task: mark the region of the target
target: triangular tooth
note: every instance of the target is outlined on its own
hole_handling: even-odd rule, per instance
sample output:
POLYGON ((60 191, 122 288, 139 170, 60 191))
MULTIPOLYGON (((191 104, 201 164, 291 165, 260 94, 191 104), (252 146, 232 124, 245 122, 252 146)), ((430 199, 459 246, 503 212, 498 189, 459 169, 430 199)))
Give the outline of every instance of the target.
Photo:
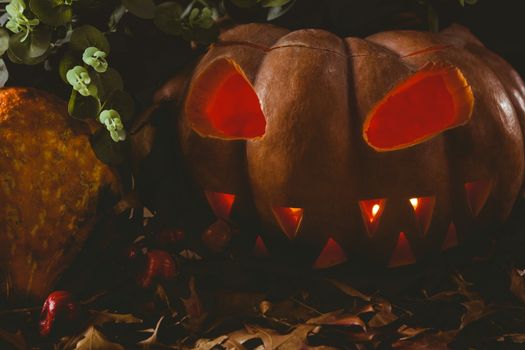
POLYGON ((367 231, 369 235, 373 235, 377 229, 379 222, 381 216, 384 210, 386 203, 386 199, 373 199, 369 200, 363 200, 359 201, 359 204, 365 226, 367 231))
POLYGON ((426 235, 431 223, 434 209, 435 205, 435 197, 432 196, 428 197, 416 197, 409 200, 418 221, 422 235, 426 235))
POLYGON ((347 259, 347 255, 341 247, 333 238, 329 238, 323 249, 314 263, 313 266, 314 269, 322 269, 332 267, 339 264, 344 263, 347 259))
POLYGON ((456 227, 454 223, 451 223, 448 228, 442 247, 442 250, 447 250, 456 247, 458 244, 457 232, 456 227))
POLYGON ((279 225, 283 231, 288 237, 291 240, 295 238, 299 230, 303 217, 304 211, 302 208, 282 207, 276 207, 272 209, 279 225))
POLYGON ((234 201, 236 196, 234 194, 215 192, 206 191, 205 194, 207 198, 211 208, 215 215, 220 218, 227 219, 229 218, 234 201))
POLYGON ((256 239, 253 252, 254 256, 261 258, 267 257, 269 256, 269 252, 265 244, 260 235, 258 235, 256 239))
POLYGON ((492 187, 492 181, 488 180, 480 180, 471 182, 465 184, 466 195, 468 204, 472 214, 475 218, 478 215, 486 203, 491 191, 492 187))
POLYGON ((392 254, 389 262, 388 267, 392 268, 412 264, 416 262, 416 260, 414 256, 408 240, 404 232, 400 232, 397 242, 392 254))

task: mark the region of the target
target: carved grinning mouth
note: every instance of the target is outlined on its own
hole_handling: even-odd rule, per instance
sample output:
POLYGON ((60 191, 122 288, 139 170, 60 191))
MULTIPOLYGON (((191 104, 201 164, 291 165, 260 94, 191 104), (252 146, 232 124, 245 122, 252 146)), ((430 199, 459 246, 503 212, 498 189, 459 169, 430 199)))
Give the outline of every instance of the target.
MULTIPOLYGON (((276 206, 272 208, 276 224, 284 235, 291 241, 295 240, 301 234, 303 217, 310 214, 302 208, 281 206, 276 206)), ((366 199, 358 201, 362 216, 363 226, 369 237, 373 238, 381 223, 381 218, 388 205, 388 198, 381 199, 366 199)), ((478 180, 464 183, 466 202, 473 218, 477 217, 485 206, 492 189, 493 180, 478 180)), ((405 199, 413 210, 413 213, 418 224, 420 237, 424 239, 432 223, 436 198, 432 196, 416 196, 405 199)), ((343 262, 347 260, 347 255, 344 248, 332 237, 328 237, 313 265, 314 268, 327 268, 343 262)), ((388 266, 395 267, 416 263, 416 258, 412 251, 410 241, 405 232, 399 232, 396 244, 392 251, 388 266)), ((218 217, 228 220, 236 198, 234 194, 206 191, 205 193, 214 214, 218 217)), ((442 251, 455 247, 458 241, 455 222, 450 222, 446 233, 443 238, 442 245, 442 251)), ((263 234, 256 237, 254 249, 254 256, 269 256, 271 251, 264 241, 263 234)))

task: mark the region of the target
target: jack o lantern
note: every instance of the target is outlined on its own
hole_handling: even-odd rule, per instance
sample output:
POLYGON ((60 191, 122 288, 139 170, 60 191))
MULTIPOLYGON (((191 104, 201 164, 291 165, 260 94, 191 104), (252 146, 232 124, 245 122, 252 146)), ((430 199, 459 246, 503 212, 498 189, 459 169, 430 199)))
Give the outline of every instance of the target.
POLYGON ((84 125, 68 116, 66 104, 50 94, 32 88, 2 88, 0 92, 0 285, 0 302, 21 303, 30 299, 35 300, 42 299, 48 294, 64 271, 78 255, 103 212, 102 202, 105 193, 114 198, 120 191, 120 183, 112 169, 97 159, 91 147, 89 139, 90 132, 84 125))
POLYGON ((233 28, 223 34, 198 63, 188 82, 178 126, 182 152, 194 178, 215 216, 238 222, 243 232, 240 237, 256 255, 281 257, 322 268, 333 266, 354 257, 392 267, 413 263, 455 246, 480 228, 497 225, 507 218, 522 187, 524 172, 523 128, 525 119, 525 87, 516 72, 502 59, 487 49, 466 29, 455 25, 440 33, 397 31, 379 33, 366 38, 341 38, 320 29, 290 31, 269 25, 251 24, 233 28))

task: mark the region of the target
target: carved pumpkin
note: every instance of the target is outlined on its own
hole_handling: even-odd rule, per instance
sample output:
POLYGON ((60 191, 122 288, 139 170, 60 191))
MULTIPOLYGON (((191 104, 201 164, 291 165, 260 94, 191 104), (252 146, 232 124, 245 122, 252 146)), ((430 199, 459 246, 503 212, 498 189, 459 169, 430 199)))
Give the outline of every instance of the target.
POLYGON ((240 237, 255 254, 287 258, 319 268, 329 267, 354 257, 389 266, 409 264, 453 247, 481 228, 499 224, 507 218, 520 192, 524 177, 523 123, 525 119, 525 88, 520 78, 505 61, 487 49, 464 28, 456 26, 439 33, 404 31, 383 32, 366 38, 341 38, 322 30, 289 31, 269 25, 252 24, 236 27, 224 33, 200 61, 191 76, 182 106, 179 128, 182 150, 194 178, 216 216, 235 221, 241 225, 245 236, 240 237))
POLYGON ((68 116, 65 103, 46 93, 31 88, 5 88, 0 90, 0 240, 0 301, 17 302, 28 299, 41 299, 45 297, 60 276, 81 250, 95 224, 102 213, 99 201, 106 188, 116 194, 119 190, 119 183, 110 168, 96 158, 89 141, 89 130, 82 129, 80 124, 68 116))

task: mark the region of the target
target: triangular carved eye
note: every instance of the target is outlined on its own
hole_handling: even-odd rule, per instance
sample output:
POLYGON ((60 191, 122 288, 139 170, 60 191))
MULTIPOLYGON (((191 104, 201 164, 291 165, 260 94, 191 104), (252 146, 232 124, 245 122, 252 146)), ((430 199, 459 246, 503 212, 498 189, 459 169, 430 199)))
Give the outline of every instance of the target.
POLYGON ((454 223, 451 223, 448 228, 447 232, 445 236, 445 239, 442 246, 442 250, 447 250, 456 247, 458 244, 458 239, 457 234, 456 227, 454 223))
POLYGON ((302 208, 282 207, 274 207, 273 211, 279 225, 283 231, 288 237, 290 239, 294 239, 298 233, 302 220, 304 211, 302 208))
POLYGON ((320 269, 332 267, 339 264, 344 263, 347 259, 346 254, 339 244, 333 239, 329 238, 323 249, 314 263, 313 266, 314 269, 320 269))
POLYGON ((429 227, 432 220, 432 217, 435 204, 435 197, 416 197, 409 200, 410 203, 413 208, 414 212, 419 224, 421 232, 424 236, 427 232, 429 227))
POLYGON ((359 202, 359 204, 365 226, 369 235, 373 235, 377 229, 379 222, 381 216, 384 210, 386 203, 386 199, 372 199, 370 200, 363 200, 359 202))
POLYGON ((479 181, 470 182, 465 184, 465 188, 467 197, 468 204, 472 214, 475 218, 479 214, 486 203, 491 191, 492 187, 492 181, 488 180, 477 180, 479 181))
POLYGON ((408 240, 404 232, 401 232, 399 235, 398 240, 391 256, 390 261, 387 267, 398 267, 411 264, 417 262, 414 256, 408 240))
POLYGON ((261 258, 270 256, 269 255, 269 253, 265 244, 261 236, 257 236, 254 247, 254 251, 253 252, 254 256, 261 258))
POLYGON ((433 65, 429 65, 392 89, 372 110, 368 115, 363 126, 363 136, 366 142, 377 151, 392 151, 412 146, 425 141, 447 130, 467 123, 471 118, 474 102, 474 98, 471 88, 460 70, 455 67, 440 67, 433 65))
POLYGON ((260 103, 252 85, 239 65, 230 58, 220 58, 210 63, 208 67, 197 76, 190 87, 186 100, 185 113, 193 129, 202 136, 229 140, 240 139, 254 139, 264 135, 266 126, 266 120, 262 111, 260 103))
POLYGON ((229 218, 233 204, 235 200, 235 195, 233 194, 206 191, 205 194, 207 198, 211 208, 215 215, 220 218, 227 219, 229 218))

